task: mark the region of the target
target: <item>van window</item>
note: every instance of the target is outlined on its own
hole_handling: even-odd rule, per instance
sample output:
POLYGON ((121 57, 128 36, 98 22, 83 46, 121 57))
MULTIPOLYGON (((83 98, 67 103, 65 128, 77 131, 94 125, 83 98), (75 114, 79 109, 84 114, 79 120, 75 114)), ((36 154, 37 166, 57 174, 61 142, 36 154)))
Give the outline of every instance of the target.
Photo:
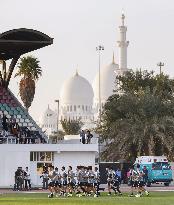
POLYGON ((152 164, 152 169, 155 170, 162 170, 161 163, 159 162, 155 163, 152 164))
POLYGON ((161 169, 166 170, 170 170, 171 168, 170 164, 167 163, 169 162, 156 162, 158 163, 153 163, 152 165, 152 169, 155 170, 163 170, 161 169))
POLYGON ((162 169, 165 170, 171 170, 171 168, 170 164, 169 164, 166 162, 162 162, 162 169))

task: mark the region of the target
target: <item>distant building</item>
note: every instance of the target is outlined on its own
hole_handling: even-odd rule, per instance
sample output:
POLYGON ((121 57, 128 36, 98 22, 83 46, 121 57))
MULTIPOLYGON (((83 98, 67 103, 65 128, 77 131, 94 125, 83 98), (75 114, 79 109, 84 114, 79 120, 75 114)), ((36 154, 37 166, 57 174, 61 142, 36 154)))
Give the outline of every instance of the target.
MULTIPOLYGON (((0 115, 5 114, 10 119, 14 118, 20 127, 20 129, 25 128, 25 135, 22 131, 20 141, 17 136, 11 133, 4 135, 4 130, 0 129, 0 155, 2 156, 0 159, 0 176, 0 186, 5 187, 13 187, 15 180, 14 176, 17 168, 21 166, 24 170, 28 166, 31 174, 31 178, 32 186, 42 186, 42 181, 40 177, 44 166, 54 165, 60 169, 62 165, 66 167, 71 165, 74 171, 77 166, 95 166, 96 155, 98 151, 98 140, 95 134, 91 141, 91 144, 82 144, 80 141, 80 136, 65 136, 63 140, 58 141, 57 144, 49 144, 47 138, 35 122, 7 87, 1 81, 0 90, 0 115)), ((86 128, 91 128, 98 116, 98 89, 98 73, 92 86, 87 80, 76 72, 76 74, 74 75, 65 82, 62 88, 60 96, 60 110, 59 121, 65 119, 75 120, 80 118, 86 128)), ((52 44, 52 39, 40 32, 26 29, 20 29, 6 32, 0 35, 0 39, 7 48, 12 48, 6 53, 8 54, 6 60, 10 59, 14 57, 12 65, 15 66, 16 54, 21 44, 21 50, 26 52, 31 51, 31 45, 33 46, 32 50, 33 50, 43 47, 44 40, 45 42, 44 46, 52 44), (38 40, 41 41, 42 44, 38 44, 38 40), (13 39, 15 44, 10 43, 13 39), (10 42, 5 40, 10 38, 10 42), (18 41, 15 39, 21 39, 18 41)), ((105 67, 101 72, 101 98, 103 105, 107 99, 113 92, 115 77, 117 74, 121 74, 127 70, 127 49, 128 43, 126 40, 126 32, 127 28, 124 25, 124 15, 122 15, 122 24, 120 27, 119 55, 119 65, 115 63, 114 57, 111 64, 105 67)), ((40 121, 42 129, 49 134, 57 129, 57 112, 52 110, 48 106, 40 121)), ((1 58, 5 55, 2 52, 1 58)))
MULTIPOLYGON (((75 120, 80 119, 84 123, 84 127, 89 129, 94 126, 94 122, 97 121, 99 114, 99 73, 97 73, 95 77, 92 85, 88 82, 89 81, 77 73, 65 81, 62 87, 60 94, 60 105, 59 122, 64 119, 71 120, 75 120)), ((119 51, 119 55, 118 62, 115 61, 114 56, 110 64, 105 66, 101 69, 100 78, 101 107, 103 107, 109 96, 113 95, 113 91, 116 87, 116 76, 124 73, 127 69, 127 48, 129 43, 126 39, 127 28, 124 23, 126 15, 122 14, 121 19, 121 26, 119 26, 119 30, 120 38, 118 42, 117 40, 119 51)), ((44 130, 46 128, 54 132, 57 121, 56 117, 57 113, 47 109, 45 113, 50 112, 51 113, 48 117, 46 113, 41 120, 41 126, 44 130)), ((61 125, 58 127, 61 128, 61 125)))
POLYGON ((57 113, 54 111, 50 109, 49 104, 48 107, 41 117, 40 121, 40 125, 43 131, 46 132, 47 135, 50 135, 52 132, 56 132, 57 130, 57 113))

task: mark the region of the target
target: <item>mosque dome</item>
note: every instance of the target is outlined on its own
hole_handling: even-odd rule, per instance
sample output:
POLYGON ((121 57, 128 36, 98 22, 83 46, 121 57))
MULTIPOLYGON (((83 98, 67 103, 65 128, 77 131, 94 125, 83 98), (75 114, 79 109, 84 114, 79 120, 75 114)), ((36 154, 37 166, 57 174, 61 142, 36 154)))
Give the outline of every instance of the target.
MULTIPOLYGON (((101 87, 100 86, 101 98, 101 102, 104 103, 105 103, 109 96, 111 96, 113 93, 114 88, 115 90, 115 85, 116 75, 118 75, 120 74, 119 69, 119 65, 115 63, 114 59, 114 55, 113 58, 113 60, 111 64, 108 65, 101 69, 100 79, 100 83, 101 87)), ((94 104, 97 105, 99 101, 99 75, 98 72, 95 78, 93 83, 94 97, 94 104)))
POLYGON ((78 72, 76 72, 76 74, 67 80, 64 84, 61 90, 60 94, 60 98, 61 104, 73 104, 71 105, 91 104, 93 101, 93 96, 94 96, 92 87, 90 83, 83 77, 78 74, 78 72))
POLYGON ((81 76, 76 72, 77 73, 66 81, 65 82, 61 90, 60 95, 60 109, 61 119, 69 119, 74 120, 81 119, 83 122, 88 120, 92 120, 93 118, 92 108, 93 104, 93 96, 94 98, 93 90, 91 85, 85 78, 81 76))

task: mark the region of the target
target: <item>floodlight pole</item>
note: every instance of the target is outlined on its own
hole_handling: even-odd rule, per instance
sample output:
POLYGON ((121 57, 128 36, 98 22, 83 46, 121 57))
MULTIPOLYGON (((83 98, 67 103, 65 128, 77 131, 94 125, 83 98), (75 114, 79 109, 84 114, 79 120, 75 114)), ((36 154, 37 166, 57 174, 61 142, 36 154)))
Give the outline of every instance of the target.
MULTIPOLYGON (((99 72, 98 77, 99 78, 98 85, 99 87, 98 90, 99 88, 98 99, 99 97, 98 102, 99 111, 98 109, 99 113, 99 124, 101 127, 101 108, 102 110, 101 103, 101 51, 105 50, 104 49, 104 46, 99 45, 99 46, 96 47, 96 51, 98 51, 98 61, 99 59, 98 63, 99 61, 98 74, 99 72)), ((100 147, 100 135, 99 133, 99 138, 98 142, 99 148, 99 155, 98 162, 100 165, 100 156, 101 152, 100 147)))
POLYGON ((59 122, 59 100, 55 100, 55 103, 57 103, 57 143, 58 141, 58 136, 59 122))
POLYGON ((104 49, 104 46, 98 45, 100 46, 96 47, 96 51, 98 51, 99 66, 98 68, 99 76, 98 74, 99 80, 98 82, 99 90, 98 96, 99 100, 99 105, 98 103, 99 109, 99 123, 101 123, 101 51, 105 50, 104 49))

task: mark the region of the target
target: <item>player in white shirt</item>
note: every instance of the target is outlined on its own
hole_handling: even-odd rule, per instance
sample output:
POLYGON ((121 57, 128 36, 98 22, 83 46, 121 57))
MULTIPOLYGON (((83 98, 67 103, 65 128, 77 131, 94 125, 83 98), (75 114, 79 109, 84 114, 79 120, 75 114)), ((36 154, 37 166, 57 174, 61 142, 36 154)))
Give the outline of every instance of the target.
POLYGON ((58 170, 57 166, 55 169, 55 176, 53 180, 54 180, 54 187, 56 195, 57 198, 59 196, 57 195, 58 193, 60 197, 61 196, 63 192, 62 187, 62 177, 59 171, 58 170))
POLYGON ((87 174, 88 178, 88 181, 87 192, 89 196, 92 191, 94 193, 94 197, 95 197, 99 196, 96 194, 96 190, 95 186, 96 180, 95 181, 96 178, 95 173, 92 169, 92 167, 88 167, 88 176, 87 174))
POLYGON ((49 172, 48 176, 50 180, 49 185, 48 183, 48 188, 50 192, 51 193, 47 196, 50 198, 53 198, 53 194, 55 190, 55 186, 54 188, 55 184, 55 182, 56 172, 54 170, 54 166, 50 166, 49 168, 49 172))
POLYGON ((96 168, 95 166, 95 183, 94 184, 96 191, 97 196, 101 195, 100 194, 99 190, 100 180, 100 173, 97 166, 96 168))
POLYGON ((68 176, 64 166, 61 168, 62 174, 61 172, 62 180, 62 188, 64 195, 66 195, 67 187, 67 183, 68 185, 67 180, 67 176, 68 176))
POLYGON ((108 191, 108 195, 110 196, 111 195, 112 185, 115 177, 115 173, 113 169, 111 168, 113 167, 110 167, 106 168, 107 173, 107 177, 108 191))
POLYGON ((68 196, 72 196, 72 192, 74 192, 76 187, 75 173, 73 171, 71 166, 69 166, 68 169, 68 177, 67 175, 68 183, 68 196))

